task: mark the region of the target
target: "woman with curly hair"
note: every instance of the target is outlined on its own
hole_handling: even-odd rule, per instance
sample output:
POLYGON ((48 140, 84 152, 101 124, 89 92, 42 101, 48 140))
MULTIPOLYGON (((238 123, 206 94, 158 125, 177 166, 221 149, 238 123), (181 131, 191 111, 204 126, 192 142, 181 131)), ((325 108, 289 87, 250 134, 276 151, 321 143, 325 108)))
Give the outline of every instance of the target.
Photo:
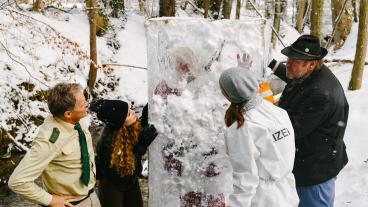
POLYGON ((100 181, 99 190, 99 197, 102 206, 109 207, 143 207, 143 202, 138 180, 142 170, 141 157, 145 153, 147 148, 157 135, 156 129, 153 125, 149 125, 147 121, 147 105, 144 107, 141 120, 137 120, 135 113, 126 102, 118 100, 99 100, 91 103, 90 109, 96 113, 99 120, 103 121, 105 125, 96 149, 97 154, 96 159, 97 177, 100 181))

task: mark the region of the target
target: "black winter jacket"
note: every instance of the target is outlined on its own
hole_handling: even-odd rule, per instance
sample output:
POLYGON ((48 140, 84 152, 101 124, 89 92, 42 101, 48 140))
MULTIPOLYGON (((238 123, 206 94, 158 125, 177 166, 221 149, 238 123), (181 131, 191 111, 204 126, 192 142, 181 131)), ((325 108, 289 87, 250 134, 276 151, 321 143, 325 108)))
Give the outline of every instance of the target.
POLYGON ((148 145, 154 138, 149 137, 145 136, 145 127, 149 126, 142 126, 142 130, 140 134, 138 143, 134 147, 135 166, 135 170, 133 175, 121 177, 115 169, 109 167, 113 148, 113 142, 115 135, 116 130, 110 125, 106 124, 104 128, 99 141, 96 148, 96 159, 97 179, 100 179, 102 177, 107 178, 110 182, 115 184, 119 188, 122 190, 130 189, 129 188, 138 181, 139 176, 141 175, 142 167, 141 161, 142 155, 146 152, 148 145), (151 138, 152 140, 147 140, 151 138))
POLYGON ((340 171, 348 162, 345 145, 343 139, 348 118, 349 107, 341 84, 331 71, 324 65, 318 70, 313 71, 310 75, 300 80, 289 80, 286 76, 286 68, 284 64, 279 64, 275 71, 276 75, 287 83, 279 102, 279 106, 287 111, 292 122, 295 133, 296 152, 293 172, 295 176, 297 186, 308 186, 322 183, 336 176, 340 171))

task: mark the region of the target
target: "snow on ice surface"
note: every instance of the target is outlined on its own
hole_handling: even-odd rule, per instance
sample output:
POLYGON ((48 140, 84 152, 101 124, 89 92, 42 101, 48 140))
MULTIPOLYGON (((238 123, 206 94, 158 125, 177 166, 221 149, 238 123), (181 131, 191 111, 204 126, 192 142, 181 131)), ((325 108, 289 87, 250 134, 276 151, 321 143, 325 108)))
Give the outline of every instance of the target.
POLYGON ((157 128, 159 135, 150 147, 150 178, 149 182, 150 194, 149 206, 221 206, 232 189, 231 181, 232 177, 230 164, 224 150, 224 112, 228 104, 221 94, 218 84, 219 75, 227 68, 236 66, 236 54, 247 52, 252 56, 253 62, 252 70, 260 77, 263 75, 264 61, 268 55, 265 39, 269 37, 270 31, 263 20, 257 19, 250 19, 246 21, 231 21, 227 20, 211 22, 202 19, 180 18, 173 19, 167 18, 149 20, 146 24, 147 29, 148 71, 150 111, 150 120, 157 128))

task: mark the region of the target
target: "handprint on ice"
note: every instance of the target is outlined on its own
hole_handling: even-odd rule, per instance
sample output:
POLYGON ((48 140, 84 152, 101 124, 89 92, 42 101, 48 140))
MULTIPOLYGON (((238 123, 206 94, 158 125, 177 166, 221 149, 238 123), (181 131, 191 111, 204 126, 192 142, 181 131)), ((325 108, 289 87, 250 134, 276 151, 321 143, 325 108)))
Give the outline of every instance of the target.
POLYGON ((182 196, 180 196, 180 207, 201 207, 205 206, 214 207, 225 207, 225 199, 224 194, 220 193, 221 194, 210 195, 212 194, 206 194, 201 192, 197 192, 191 191, 182 196))
POLYGON ((220 170, 219 169, 215 163, 211 162, 206 168, 204 174, 207 177, 214 177, 219 175, 220 174, 220 170))
POLYGON ((246 69, 250 69, 250 68, 252 65, 252 60, 251 56, 247 53, 243 53, 242 59, 238 53, 237 56, 238 67, 246 69))
POLYGON ((165 81, 161 81, 156 87, 154 91, 154 94, 162 96, 164 98, 166 98, 168 95, 173 94, 178 96, 182 95, 181 94, 177 88, 173 88, 169 87, 165 81))
MULTIPOLYGON (((162 153, 164 162, 164 169, 170 173, 171 175, 182 176, 184 168, 182 161, 179 160, 188 154, 188 153, 192 153, 192 157, 197 157, 204 160, 219 153, 213 146, 210 151, 199 153, 193 150, 197 150, 198 144, 193 144, 191 140, 190 143, 182 142, 178 145, 172 142, 163 147, 162 153), (201 155, 201 157, 196 155, 201 155)), ((208 163, 205 167, 195 166, 190 167, 194 168, 198 167, 200 173, 206 177, 214 177, 220 175, 220 170, 214 162, 203 162, 208 163)))
POLYGON ((211 150, 208 152, 201 153, 203 154, 201 155, 205 158, 210 157, 210 156, 218 154, 218 150, 214 147, 211 147, 211 150))
POLYGON ((192 143, 191 141, 188 143, 182 142, 178 145, 175 145, 175 142, 172 142, 163 147, 162 153, 164 160, 164 169, 170 173, 170 174, 178 176, 181 176, 183 171, 183 165, 181 161, 178 158, 184 157, 186 153, 190 152, 193 149, 197 147, 197 145, 192 143))
MULTIPOLYGON (((219 175, 220 173, 220 171, 216 164, 214 162, 210 162, 206 167, 203 173, 206 177, 214 177, 219 175)), ((215 155, 218 154, 218 150, 216 148, 212 147, 211 146, 211 150, 208 152, 202 153, 202 155, 204 158, 205 159, 215 155)))

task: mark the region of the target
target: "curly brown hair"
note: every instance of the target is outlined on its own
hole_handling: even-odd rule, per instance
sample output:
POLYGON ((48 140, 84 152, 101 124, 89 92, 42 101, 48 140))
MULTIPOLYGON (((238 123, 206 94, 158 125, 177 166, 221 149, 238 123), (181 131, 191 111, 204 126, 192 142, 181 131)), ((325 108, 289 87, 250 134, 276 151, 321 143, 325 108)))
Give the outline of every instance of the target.
POLYGON ((134 149, 134 145, 137 144, 139 136, 141 129, 141 122, 137 121, 130 126, 126 127, 123 125, 117 132, 114 138, 112 155, 111 156, 110 167, 114 167, 121 176, 133 175, 135 168, 135 160, 133 151, 134 149))
POLYGON ((231 104, 229 107, 226 111, 224 119, 225 121, 226 126, 229 127, 236 121, 237 123, 237 128, 239 128, 244 125, 245 120, 241 110, 243 109, 244 103, 240 103, 236 104, 237 103, 231 103, 231 104))

